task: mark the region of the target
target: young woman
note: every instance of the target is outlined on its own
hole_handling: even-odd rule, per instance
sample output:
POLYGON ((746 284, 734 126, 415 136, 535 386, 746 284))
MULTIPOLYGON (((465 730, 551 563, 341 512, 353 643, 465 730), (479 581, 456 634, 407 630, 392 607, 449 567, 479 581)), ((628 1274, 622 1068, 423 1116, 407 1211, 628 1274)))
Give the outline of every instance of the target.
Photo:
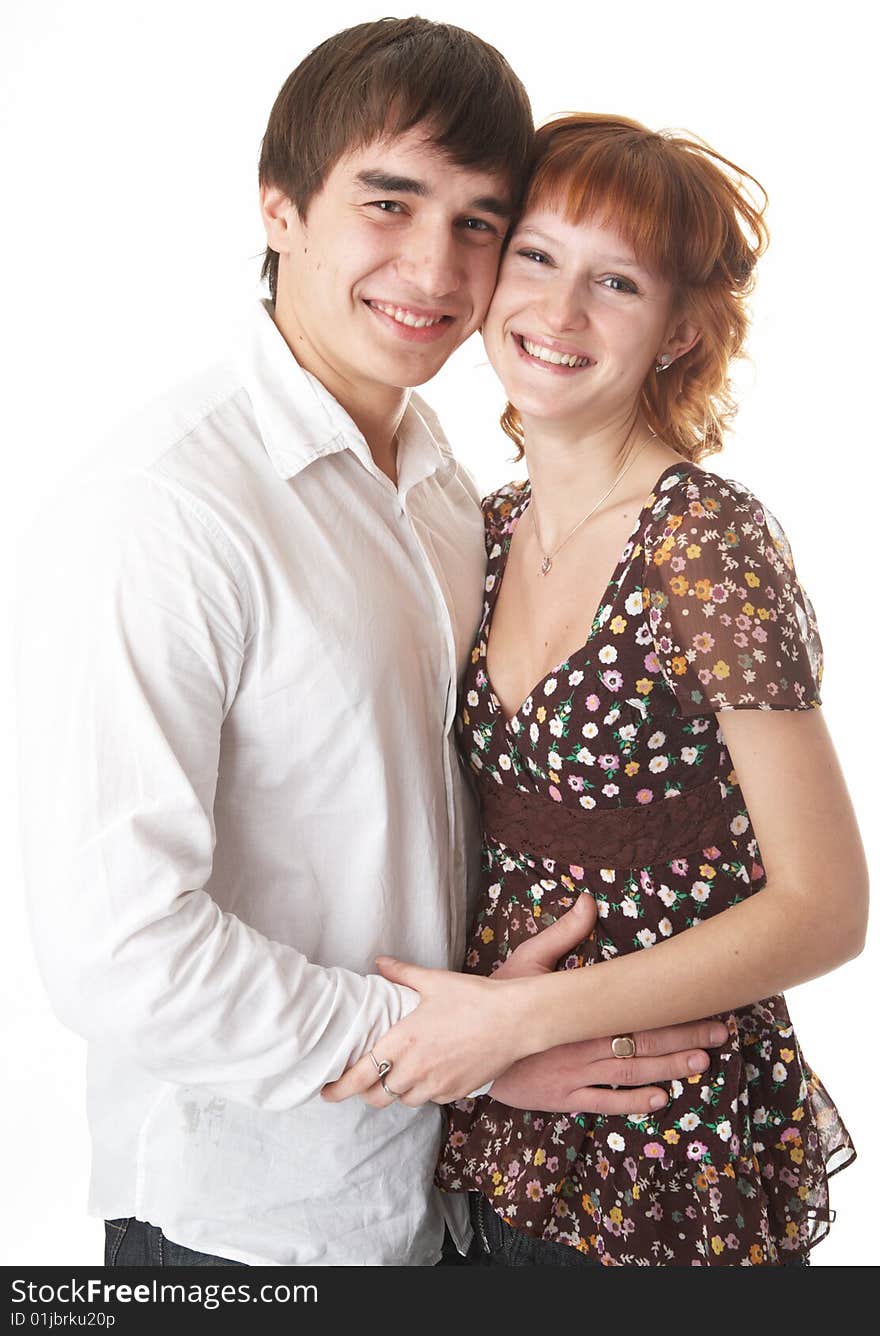
POLYGON ((475 1193, 477 1233, 501 1263, 778 1264, 800 1260, 828 1228, 827 1178, 855 1155, 848 1134, 794 1035, 781 989, 823 973, 859 952, 863 943, 868 879, 853 813, 819 707, 822 647, 781 526, 752 493, 697 463, 719 449, 732 409, 728 375, 746 332, 745 302, 767 233, 743 173, 698 142, 653 132, 626 119, 584 115, 554 121, 539 131, 537 164, 525 209, 510 240, 483 337, 510 400, 502 425, 526 456, 530 481, 502 488, 484 502, 489 560, 484 616, 461 699, 460 741, 480 788, 484 830, 482 887, 466 966, 480 981, 391 963, 382 972, 420 990, 422 1005, 377 1044, 374 1057, 394 1067, 381 1091, 366 1059, 339 1085, 380 1105, 396 1093, 409 1104, 458 1096, 437 1178, 443 1188, 475 1193), (672 1085, 667 1107, 643 1117, 574 1115, 563 1093, 549 1114, 522 1107, 531 1055, 581 1039, 616 1033, 615 1055, 629 1055, 633 1030, 709 1014, 724 1016, 730 1035, 706 1073, 672 1085), (595 901, 598 923, 554 972, 533 980, 506 978, 502 963, 515 947, 563 916, 585 890, 595 901), (500 1072, 490 1095, 460 1098, 500 1072))

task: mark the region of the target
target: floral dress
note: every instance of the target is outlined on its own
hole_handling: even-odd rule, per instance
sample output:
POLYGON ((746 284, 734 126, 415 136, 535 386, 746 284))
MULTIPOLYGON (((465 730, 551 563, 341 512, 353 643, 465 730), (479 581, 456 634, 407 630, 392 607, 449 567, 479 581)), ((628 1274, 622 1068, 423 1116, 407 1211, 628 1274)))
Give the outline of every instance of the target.
MULTIPOLYGON (((484 825, 482 875, 465 969, 488 975, 516 946, 564 913, 585 889, 596 899, 597 930, 559 968, 578 968, 651 947, 761 890, 766 880, 753 830, 715 715, 730 709, 807 709, 820 705, 821 647, 811 606, 798 582, 788 544, 778 523, 747 489, 684 461, 664 471, 642 510, 601 602, 586 644, 542 679, 508 722, 485 668, 491 620, 513 530, 530 502, 529 483, 507 485, 484 502, 489 562, 483 619, 464 686, 458 721, 460 744, 480 788, 484 825)), ((606 1265, 744 1265, 793 1261, 826 1233, 829 1220, 827 1178, 855 1157, 851 1141, 825 1089, 803 1057, 782 995, 727 1014, 728 1042, 712 1052, 709 1071, 670 1085, 671 1099, 661 1113, 642 1116, 541 1114, 510 1109, 488 1096, 451 1105, 448 1137, 436 1178, 445 1190, 476 1190, 509 1225, 545 1240, 565 1244, 606 1265)))

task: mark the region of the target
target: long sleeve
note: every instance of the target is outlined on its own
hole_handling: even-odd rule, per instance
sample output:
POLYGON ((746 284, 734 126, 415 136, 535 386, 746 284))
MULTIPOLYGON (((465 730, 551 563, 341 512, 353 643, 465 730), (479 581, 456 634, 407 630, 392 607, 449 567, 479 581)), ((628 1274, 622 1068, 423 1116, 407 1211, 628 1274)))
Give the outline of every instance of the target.
POLYGON ((68 496, 22 554, 19 681, 22 828, 26 879, 39 963, 55 1010, 66 1024, 88 1038, 111 1040, 162 1080, 207 1087, 234 1100, 271 1109, 285 1109, 306 1100, 359 1056, 416 1004, 417 995, 374 976, 313 964, 293 946, 274 941, 219 906, 207 891, 215 845, 213 809, 224 720, 233 703, 248 652, 254 614, 235 549, 209 511, 172 483, 145 472, 84 485, 79 496, 68 496))

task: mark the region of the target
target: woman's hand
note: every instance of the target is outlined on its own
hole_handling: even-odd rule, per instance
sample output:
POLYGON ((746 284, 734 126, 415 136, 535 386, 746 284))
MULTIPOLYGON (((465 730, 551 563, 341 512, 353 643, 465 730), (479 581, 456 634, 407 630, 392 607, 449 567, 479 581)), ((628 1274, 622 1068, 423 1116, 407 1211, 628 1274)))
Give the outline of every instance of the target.
POLYGON ((429 969, 383 957, 376 964, 383 977, 416 990, 422 998, 417 1008, 384 1035, 374 1049, 375 1059, 392 1063, 384 1082, 395 1094, 389 1099, 378 1082, 377 1069, 370 1054, 366 1054, 336 1081, 324 1087, 322 1096, 333 1103, 361 1094, 370 1105, 385 1106, 396 1096, 404 1104, 415 1107, 430 1102, 447 1103, 460 1098, 483 1085, 529 1051, 522 1017, 528 1000, 521 991, 529 986, 526 980, 496 983, 484 977, 429 969))
MULTIPOLYGON (((404 1104, 416 1106, 432 1100, 441 1104, 468 1095, 527 1054, 511 1012, 512 999, 508 1000, 498 985, 541 975, 551 972, 560 958, 591 934, 597 917, 594 899, 586 893, 558 921, 520 945, 490 978, 424 969, 383 956, 376 961, 379 972, 386 978, 414 989, 422 995, 419 1007, 385 1034, 374 1052, 378 1060, 392 1062, 384 1082, 404 1104)), ((372 1057, 367 1053, 338 1080, 323 1087, 322 1096, 333 1103, 360 1094, 369 1103, 382 1108, 392 1101, 380 1084, 372 1057)))
MULTIPOLYGON (((645 1113, 666 1103, 668 1094, 658 1086, 644 1083, 686 1078, 709 1067, 709 1058, 704 1049, 725 1042, 727 1030, 720 1022, 702 1021, 634 1035, 638 1057, 625 1060, 612 1057, 610 1037, 568 1044, 512 1062, 494 1082, 492 1097, 513 1107, 554 1112, 645 1113), (605 1084, 627 1088, 619 1090, 597 1088, 605 1084)), ((451 981, 462 980, 493 986, 510 980, 533 978, 548 973, 592 932, 596 919, 595 901, 585 893, 563 917, 518 947, 488 980, 424 970, 383 959, 382 973, 412 986, 417 973, 434 979, 438 989, 435 999, 443 1006, 442 994, 451 981)), ((396 1047, 394 1040, 410 1041, 409 1059, 413 1059, 418 1042, 431 1042, 427 1028, 416 1034, 397 1033, 422 1012, 422 1006, 382 1037, 376 1058, 392 1060, 392 1071, 386 1075, 386 1086, 403 1095, 403 1102, 412 1105, 423 1102, 416 1087, 405 1085, 414 1066, 403 1064, 405 1049, 396 1047)), ((337 1081, 325 1087, 323 1096, 334 1103, 358 1094, 375 1107, 385 1107, 394 1100, 382 1090, 372 1058, 366 1055, 337 1081)), ((479 1022, 477 1059, 485 1065, 497 1061, 499 1049, 484 1017, 468 1014, 467 1007, 476 995, 461 993, 465 1001, 464 1024, 479 1022)), ((461 1055, 462 1031, 452 1025, 453 1048, 461 1055)), ((465 1086, 465 1095, 489 1079, 488 1075, 465 1086)))

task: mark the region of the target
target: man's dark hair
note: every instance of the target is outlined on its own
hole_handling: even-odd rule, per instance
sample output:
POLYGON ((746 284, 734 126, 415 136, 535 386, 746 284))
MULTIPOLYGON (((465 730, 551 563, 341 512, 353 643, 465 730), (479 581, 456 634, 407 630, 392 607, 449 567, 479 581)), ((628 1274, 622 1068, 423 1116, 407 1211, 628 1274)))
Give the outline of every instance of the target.
MULTIPOLYGON (((332 36, 313 50, 287 78, 272 109, 260 152, 259 181, 281 189, 305 219, 310 201, 321 189, 329 172, 342 156, 385 136, 398 137, 419 124, 426 125, 431 143, 462 167, 501 173, 509 184, 513 211, 518 207, 527 177, 534 131, 530 104, 525 89, 502 55, 493 47, 464 29, 411 16, 405 19, 387 18, 360 24, 332 36)), ((277 287, 278 254, 267 247, 262 268, 274 301, 277 287)))

